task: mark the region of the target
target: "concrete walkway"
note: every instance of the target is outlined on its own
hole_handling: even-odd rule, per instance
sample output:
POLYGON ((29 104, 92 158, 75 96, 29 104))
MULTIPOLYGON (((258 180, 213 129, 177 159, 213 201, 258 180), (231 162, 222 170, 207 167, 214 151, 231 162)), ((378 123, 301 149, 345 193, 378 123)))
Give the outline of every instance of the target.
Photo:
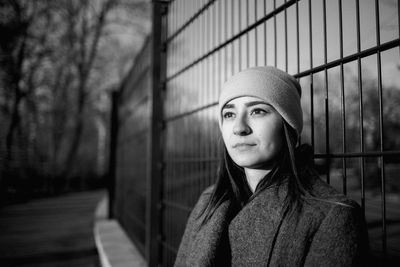
POLYGON ((59 266, 92 267, 100 265, 99 256, 96 248, 93 231, 94 223, 94 212, 99 201, 105 196, 105 191, 93 191, 91 192, 75 193, 57 197, 34 200, 27 203, 4 207, 0 212, 0 266, 4 267, 19 266, 59 266))

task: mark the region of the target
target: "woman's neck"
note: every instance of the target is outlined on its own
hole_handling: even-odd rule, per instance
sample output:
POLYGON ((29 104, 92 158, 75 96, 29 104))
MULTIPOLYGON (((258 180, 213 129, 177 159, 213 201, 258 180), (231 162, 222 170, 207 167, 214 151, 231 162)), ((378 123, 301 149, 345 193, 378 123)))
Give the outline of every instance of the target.
POLYGON ((271 170, 272 169, 252 169, 244 168, 245 173, 248 184, 253 193, 254 193, 255 190, 258 184, 271 170))

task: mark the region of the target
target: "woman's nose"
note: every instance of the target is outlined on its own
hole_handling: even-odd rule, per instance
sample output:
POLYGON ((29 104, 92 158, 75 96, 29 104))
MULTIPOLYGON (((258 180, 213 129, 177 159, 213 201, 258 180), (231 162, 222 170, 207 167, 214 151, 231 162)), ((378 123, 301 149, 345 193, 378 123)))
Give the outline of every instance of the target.
POLYGON ((251 130, 248 124, 247 123, 246 119, 242 117, 238 117, 235 121, 235 123, 233 129, 233 133, 236 135, 247 135, 251 133, 251 130))

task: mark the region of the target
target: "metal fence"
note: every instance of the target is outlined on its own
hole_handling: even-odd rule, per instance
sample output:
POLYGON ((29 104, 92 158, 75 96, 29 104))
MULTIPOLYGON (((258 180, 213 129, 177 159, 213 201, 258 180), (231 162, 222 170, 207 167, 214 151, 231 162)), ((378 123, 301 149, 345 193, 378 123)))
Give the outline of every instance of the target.
POLYGON ((151 141, 149 134, 151 119, 151 81, 152 77, 151 64, 151 41, 150 39, 145 43, 144 47, 137 57, 133 68, 120 87, 118 98, 118 132, 116 158, 114 207, 113 212, 120 223, 127 232, 130 238, 134 241, 141 253, 145 254, 145 247, 147 186, 146 181, 149 177, 148 170, 150 152, 148 148, 151 141))
POLYGON ((356 0, 215 0, 209 1, 189 0, 153 1, 154 11, 153 44, 146 49, 153 50, 152 58, 141 53, 127 81, 123 85, 124 90, 133 92, 123 107, 132 111, 132 119, 125 122, 120 128, 117 178, 116 207, 118 217, 133 238, 145 252, 152 265, 172 266, 189 213, 201 192, 215 181, 219 155, 221 151, 219 129, 216 114, 218 96, 222 83, 234 73, 247 67, 259 65, 273 65, 294 75, 303 87, 302 102, 305 126, 301 141, 314 145, 315 161, 322 178, 341 191, 360 203, 366 215, 372 250, 382 264, 390 265, 400 258, 400 178, 400 141, 397 137, 400 129, 400 52, 399 27, 400 5, 398 1, 356 0), (151 97, 160 97, 160 102, 149 101, 151 97), (154 67, 142 68, 142 64, 154 67), (146 222, 145 209, 149 213, 146 222))

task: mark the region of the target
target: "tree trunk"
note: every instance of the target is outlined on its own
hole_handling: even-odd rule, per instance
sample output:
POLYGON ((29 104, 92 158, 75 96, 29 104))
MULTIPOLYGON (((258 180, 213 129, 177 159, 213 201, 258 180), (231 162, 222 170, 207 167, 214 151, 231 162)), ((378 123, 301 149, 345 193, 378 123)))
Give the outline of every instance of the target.
POLYGON ((21 98, 17 92, 13 105, 11 119, 8 129, 6 137, 6 163, 11 161, 12 159, 12 149, 14 138, 14 134, 18 124, 19 120, 19 104, 22 98, 21 98))
MULTIPOLYGON (((79 42, 81 45, 79 53, 81 57, 77 65, 77 68, 79 72, 79 86, 78 107, 76 117, 76 121, 72 137, 71 145, 69 147, 67 154, 64 168, 62 172, 62 176, 67 178, 67 190, 69 186, 69 181, 68 176, 73 165, 80 142, 81 135, 83 131, 83 121, 84 109, 86 98, 86 87, 88 79, 92 69, 93 63, 97 55, 97 48, 103 29, 105 23, 105 19, 115 2, 115 0, 108 0, 104 4, 100 13, 97 19, 97 24, 94 30, 94 36, 89 48, 86 47, 87 27, 85 17, 83 18, 82 31, 79 42)), ((84 17, 87 14, 83 14, 84 17)))

